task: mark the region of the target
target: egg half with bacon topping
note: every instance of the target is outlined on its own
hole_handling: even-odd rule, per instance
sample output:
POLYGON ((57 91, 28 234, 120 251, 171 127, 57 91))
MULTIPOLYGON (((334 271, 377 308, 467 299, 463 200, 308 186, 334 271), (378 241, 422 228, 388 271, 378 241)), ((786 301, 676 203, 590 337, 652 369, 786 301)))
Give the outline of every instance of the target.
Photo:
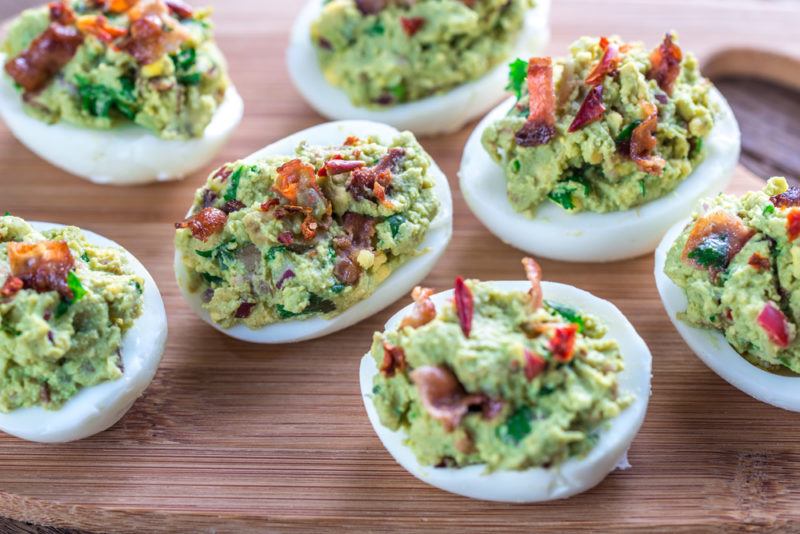
POLYGON ((231 135, 243 116, 243 102, 229 80, 224 57, 214 42, 208 10, 196 10, 180 0, 63 0, 25 11, 9 25, 0 57, 5 69, 0 85, 0 115, 13 134, 37 155, 68 172, 101 184, 125 185, 180 178, 206 165, 231 135))
POLYGON ((729 183, 740 153, 740 133, 734 115, 721 94, 700 73, 695 56, 683 52, 671 33, 652 51, 640 43, 623 42, 620 38, 583 38, 574 43, 564 58, 536 57, 510 65, 510 86, 516 95, 489 114, 474 131, 466 146, 460 171, 461 188, 468 205, 486 227, 505 242, 528 252, 559 260, 601 262, 631 258, 654 250, 665 231, 676 221, 689 216, 700 198, 721 192, 729 183))
POLYGON ((381 124, 359 121, 327 123, 298 133, 269 146, 243 160, 223 166, 210 177, 206 185, 198 191, 188 218, 176 225, 176 271, 181 288, 193 309, 206 321, 231 336, 251 342, 280 343, 315 338, 343 329, 381 310, 405 294, 425 277, 444 251, 452 234, 452 203, 447 179, 412 135, 381 124))
POLYGON ((800 411, 800 340, 797 333, 800 320, 800 243, 800 188, 789 186, 784 178, 772 178, 763 191, 750 192, 740 198, 724 195, 708 200, 690 222, 682 221, 669 231, 656 252, 655 277, 661 297, 671 320, 690 347, 708 366, 737 388, 764 402, 792 411, 800 411))
POLYGON ((569 497, 592 488, 618 466, 626 466, 626 452, 644 420, 650 394, 651 356, 647 346, 624 316, 611 304, 573 287, 541 281, 541 270, 533 259, 525 259, 529 282, 483 282, 458 278, 453 290, 434 295, 431 289, 417 288, 413 292, 414 303, 390 319, 384 332, 375 334, 371 351, 361 361, 360 384, 368 416, 381 441, 398 463, 419 479, 443 490, 477 499, 510 502, 537 502, 569 497))
POLYGON ((88 231, 46 223, 29 223, 19 218, 8 215, 0 217, 0 431, 28 440, 49 443, 79 440, 105 430, 117 422, 130 408, 151 382, 161 359, 167 336, 166 314, 158 289, 147 271, 134 257, 114 243, 88 231))
POLYGON ((293 28, 287 59, 290 75, 299 92, 321 114, 332 119, 362 119, 379 121, 422 135, 452 132, 485 113, 503 96, 505 66, 513 57, 540 52, 549 40, 548 23, 550 0, 310 0, 299 15, 293 28))

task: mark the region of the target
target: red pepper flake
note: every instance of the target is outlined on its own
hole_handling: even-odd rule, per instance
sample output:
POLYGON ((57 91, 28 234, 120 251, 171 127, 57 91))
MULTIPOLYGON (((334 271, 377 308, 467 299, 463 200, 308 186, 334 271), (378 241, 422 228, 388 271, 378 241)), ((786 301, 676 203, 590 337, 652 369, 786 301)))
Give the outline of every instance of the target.
POLYGON ((227 214, 222 210, 215 208, 204 208, 196 214, 182 222, 174 224, 176 229, 190 229, 194 238, 204 242, 211 236, 223 230, 227 221, 227 214))
POLYGON ((604 51, 602 58, 589 74, 585 80, 586 83, 592 86, 602 84, 606 75, 610 74, 616 70, 621 60, 617 46, 610 43, 604 36, 600 42, 600 46, 604 51))
POLYGON ((603 95, 604 85, 596 85, 588 92, 576 116, 567 130, 571 133, 577 131, 592 123, 602 119, 605 112, 606 108, 603 102, 603 95))
POLYGON ((644 100, 641 104, 643 110, 647 117, 641 124, 634 129, 631 136, 630 149, 630 157, 634 161, 641 171, 653 175, 660 176, 666 163, 664 159, 654 154, 655 149, 657 145, 657 140, 655 136, 658 126, 658 111, 655 105, 644 100))
POLYGON ((194 13, 193 9, 190 5, 185 2, 181 0, 166 0, 165 3, 171 12, 181 19, 188 19, 192 18, 194 13))
POLYGON ((786 225, 789 241, 795 241, 800 235, 800 209, 794 207, 787 215, 787 220, 786 225))
POLYGON ((758 271, 762 271, 769 270, 771 265, 769 259, 765 257, 758 253, 754 253, 748 260, 748 264, 758 271))
POLYGON ((789 333, 786 317, 783 313, 774 303, 770 301, 763 308, 757 319, 758 323, 773 343, 779 347, 784 348, 788 347, 790 342, 789 333))
POLYGON ((293 243, 294 240, 292 232, 286 231, 280 233, 277 238, 280 243, 285 245, 289 245, 293 243))
POLYGON ((74 27, 52 23, 42 34, 37 37, 25 51, 5 64, 5 69, 9 76, 28 93, 35 93, 45 88, 56 74, 73 58, 78 48, 84 41, 83 35, 74 27))
POLYGON ((578 325, 571 324, 566 326, 556 328, 553 336, 550 341, 549 346, 555 360, 562 363, 567 363, 573 359, 578 325))
POLYGON ((2 288, 0 288, 0 297, 9 298, 14 296, 23 289, 24 285, 23 280, 15 276, 8 276, 2 288))
POLYGON ((237 309, 235 313, 235 318, 240 319, 245 319, 251 316, 253 310, 256 305, 255 303, 242 303, 237 309))
POLYGON ((427 324, 434 320, 436 316, 436 309, 434 304, 430 298, 433 294, 433 290, 429 288, 425 288, 418 286, 412 291, 412 297, 415 301, 415 305, 411 314, 405 317, 400 324, 400 329, 405 327, 418 328, 427 324))
POLYGON ((527 381, 530 382, 542 373, 546 369, 547 361, 542 356, 528 349, 525 349, 525 364, 524 371, 527 381))
POLYGON ((543 294, 541 286, 542 276, 542 270, 538 263, 533 258, 524 258, 522 261, 527 277, 531 284, 531 290, 529 291, 533 308, 535 310, 539 309, 542 305, 543 299, 543 294))
POLYGON ((465 337, 469 338, 471 332, 474 312, 474 299, 471 291, 464 281, 462 277, 457 277, 455 281, 454 296, 456 310, 462 331, 465 337))
POLYGON ((783 193, 770 197, 770 201, 774 206, 779 208, 800 207, 800 188, 793 186, 783 193))
POLYGON ((406 369, 406 360, 404 350, 400 347, 392 345, 385 341, 383 343, 384 353, 384 357, 379 371, 386 377, 393 377, 398 372, 403 373, 406 369))
POLYGON ((683 56, 681 48, 673 42, 671 34, 667 34, 664 39, 661 45, 652 52, 650 57, 651 67, 647 78, 655 80, 661 89, 671 97, 674 84, 680 73, 680 66, 683 56))
POLYGON ((426 22, 424 18, 420 17, 401 17, 400 20, 403 30, 407 36, 412 37, 423 27, 426 22))
POLYGON ((40 293, 52 291, 57 291, 63 298, 72 299, 74 295, 67 283, 67 276, 74 266, 74 259, 67 244, 62 241, 47 241, 32 244, 13 242, 7 244, 8 259, 12 276, 22 280, 24 288, 31 289, 40 293))
POLYGON ((529 116, 525 124, 516 134, 516 141, 519 146, 528 147, 540 146, 549 143, 555 135, 555 91, 553 81, 553 66, 551 57, 543 57, 539 58, 531 58, 528 67, 527 84, 529 91, 529 116))

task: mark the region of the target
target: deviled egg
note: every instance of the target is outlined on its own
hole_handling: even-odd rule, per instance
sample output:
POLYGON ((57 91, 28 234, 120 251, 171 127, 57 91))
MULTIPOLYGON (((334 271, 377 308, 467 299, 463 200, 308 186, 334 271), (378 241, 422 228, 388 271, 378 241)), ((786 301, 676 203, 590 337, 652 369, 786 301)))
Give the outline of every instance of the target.
POLYGON ((789 188, 784 178, 772 178, 763 191, 746 193, 741 199, 726 194, 708 200, 692 220, 681 222, 669 231, 656 252, 655 276, 660 295, 670 318, 691 349, 714 371, 731 384, 761 401, 792 411, 800 411, 800 341, 798 334, 800 315, 800 188, 789 188))
POLYGON ((214 41, 208 10, 195 10, 180 0, 62 0, 24 12, 10 24, 0 55, 5 72, 0 81, 0 115, 16 138, 43 159, 75 175, 103 184, 128 185, 152 181, 178 179, 205 166, 228 139, 243 116, 243 101, 229 81, 225 60, 214 41))
POLYGON ((604 262, 631 258, 653 251, 666 230, 677 221, 690 215, 698 199, 720 192, 728 185, 740 153, 740 133, 735 117, 722 95, 700 74, 695 56, 683 53, 670 34, 652 52, 640 43, 626 43, 617 38, 582 38, 571 46, 569 55, 561 59, 539 58, 513 63, 510 72, 510 86, 516 95, 486 116, 466 144, 460 172, 461 189, 472 212, 500 239, 527 252, 564 261, 604 262))
POLYGON ((122 417, 152 381, 163 353, 167 334, 166 314, 158 289, 144 267, 131 255, 111 241, 88 231, 46 223, 29 223, 19 218, 7 215, 0 218, 0 431, 28 440, 49 443, 79 440, 106 430, 122 417))
POLYGON ((647 346, 616 306, 571 286, 541 282, 541 270, 532 259, 525 260, 529 281, 485 282, 457 279, 454 290, 434 295, 431 289, 415 288, 413 295, 415 303, 388 320, 385 332, 375 334, 371 351, 361 361, 360 384, 368 416, 384 446, 401 466, 419 479, 438 488, 472 498, 508 502, 537 502, 569 497, 592 488, 618 466, 627 467, 626 452, 644 420, 650 394, 651 356, 647 346))
POLYGON ((269 146, 243 160, 225 165, 211 175, 206 185, 198 190, 187 220, 177 224, 175 267, 180 289, 195 312, 208 323, 234 338, 257 343, 281 343, 316 338, 345 328, 376 313, 398 299, 426 276, 448 245, 452 231, 452 202, 447 179, 410 132, 401 133, 387 125, 358 121, 327 123, 298 133, 269 146))
POLYGON ((485 113, 503 97, 506 64, 519 55, 526 56, 543 50, 549 39, 548 23, 550 0, 418 0, 411 2, 400 0, 309 0, 295 22, 287 55, 289 71, 298 91, 321 115, 333 119, 364 119, 382 122, 423 135, 452 132, 485 113))

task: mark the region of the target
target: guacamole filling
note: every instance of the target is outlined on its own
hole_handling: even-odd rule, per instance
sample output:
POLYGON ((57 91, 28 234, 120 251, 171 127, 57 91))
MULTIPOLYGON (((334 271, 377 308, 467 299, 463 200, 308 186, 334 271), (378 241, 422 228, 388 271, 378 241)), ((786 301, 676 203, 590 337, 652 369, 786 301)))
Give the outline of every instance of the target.
POLYGON ((440 206, 433 193, 434 181, 430 159, 411 133, 402 133, 389 146, 374 138, 349 137, 341 146, 324 147, 301 143, 293 156, 266 156, 256 161, 227 164, 212 175, 205 186, 197 192, 191 218, 177 224, 176 247, 189 274, 188 290, 202 293, 203 306, 213 321, 227 328, 239 323, 254 329, 280 321, 336 315, 372 293, 398 267, 416 255, 440 206))
POLYGON ((734 349, 750 361, 770 371, 800 373, 800 344, 797 333, 800 320, 800 188, 788 187, 785 178, 772 178, 763 191, 746 193, 742 198, 721 195, 709 201, 705 213, 696 216, 676 241, 669 252, 665 268, 666 275, 687 294, 688 306, 678 317, 695 326, 720 331, 734 349))
POLYGON ((488 471, 550 467, 575 457, 583 457, 594 447, 608 421, 618 415, 633 399, 618 392, 618 375, 623 369, 623 359, 616 341, 606 337, 606 328, 595 318, 561 303, 542 301, 537 279, 532 292, 504 292, 478 281, 457 279, 453 300, 437 308, 429 299, 432 290, 417 288, 414 293, 416 303, 412 313, 401 322, 399 329, 375 334, 371 352, 380 370, 373 381, 372 400, 383 425, 392 430, 404 430, 408 445, 422 465, 441 467, 460 467, 484 463, 488 471))
POLYGON ((325 2, 320 16, 312 25, 311 34, 323 74, 330 84, 344 91, 355 105, 361 107, 384 107, 414 101, 450 90, 480 77, 510 57, 523 25, 525 13, 533 6, 532 0, 418 0, 414 2, 395 0, 330 0, 325 2))
POLYGON ((63 122, 86 128, 110 129, 126 123, 136 123, 166 140, 187 139, 201 137, 224 98, 229 84, 224 58, 214 42, 208 10, 196 10, 179 0, 62 0, 40 8, 27 10, 11 23, 1 50, 6 56, 5 72, 20 93, 25 111, 34 118, 49 123, 63 122))
POLYGON ((38 406, 55 411, 84 388, 120 378, 124 373, 121 349, 122 337, 142 313, 144 280, 132 273, 123 250, 91 245, 77 227, 67 227, 39 233, 22 219, 7 215, 0 218, 0 412, 38 406))
POLYGON ((506 178, 508 198, 514 210, 531 216, 543 202, 550 201, 570 212, 607 212, 625 210, 662 197, 677 187, 705 157, 704 141, 714 126, 716 110, 710 99, 711 83, 700 75, 696 58, 682 52, 671 35, 667 35, 662 43, 651 52, 640 43, 625 43, 616 37, 599 39, 585 37, 572 44, 569 56, 554 61, 549 58, 533 58, 529 62, 518 60, 511 64, 509 88, 518 99, 507 115, 490 125, 483 133, 482 142, 491 157, 502 166, 506 178))

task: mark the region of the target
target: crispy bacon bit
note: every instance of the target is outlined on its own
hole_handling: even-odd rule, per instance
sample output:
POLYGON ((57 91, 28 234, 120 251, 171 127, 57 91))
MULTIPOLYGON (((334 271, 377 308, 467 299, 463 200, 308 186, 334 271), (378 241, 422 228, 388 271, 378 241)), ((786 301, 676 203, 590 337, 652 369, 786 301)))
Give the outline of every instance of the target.
POLYGON ((433 289, 416 286, 412 292, 412 297, 415 301, 415 305, 410 315, 406 316, 400 324, 400 329, 407 327, 418 328, 427 324, 434 320, 436 316, 436 309, 435 305, 430 298, 433 293, 433 289))
POLYGON ((770 200, 773 205, 778 208, 800 207, 800 188, 793 186, 783 193, 770 197, 770 200))
POLYGON ((786 317, 783 313, 774 303, 770 301, 763 308, 757 319, 758 323, 773 343, 781 348, 786 348, 790 345, 789 331, 786 317))
POLYGON ((0 297, 9 298, 15 296, 19 291, 23 289, 24 285, 23 280, 15 276, 8 276, 4 284, 0 290, 0 297))
POLYGON ((254 303, 242 303, 237 309, 235 313, 235 318, 240 319, 245 319, 249 317, 252 313, 253 308, 257 305, 254 303))
POLYGON ((527 277, 530 282, 532 287, 529 293, 531 297, 531 302, 534 310, 541 308, 543 300, 543 294, 541 286, 542 276, 542 270, 538 263, 533 258, 524 258, 522 261, 527 277))
POLYGON ((66 26, 74 24, 75 20, 75 13, 67 2, 66 0, 62 0, 55 2, 48 3, 51 21, 66 26))
POLYGON ((373 193, 376 198, 380 204, 388 209, 394 209, 394 203, 387 199, 386 194, 386 189, 379 181, 375 181, 373 188, 373 193))
POLYGON ((128 12, 128 16, 131 21, 129 37, 120 48, 134 57, 139 64, 144 65, 151 64, 165 55, 179 50, 182 44, 192 37, 187 30, 176 20, 170 16, 166 5, 159 1, 153 2, 141 2, 128 12))
POLYGON ((444 367, 425 366, 415 369, 410 375, 412 382, 417 386, 423 406, 431 417, 440 421, 448 432, 452 432, 460 423, 471 407, 482 407, 487 400, 485 396, 480 394, 467 394, 463 387, 453 372, 444 367))
POLYGON ((344 236, 338 236, 333 239, 334 248, 338 258, 334 270, 335 277, 341 282, 347 285, 354 285, 360 280, 361 268, 357 262, 357 256, 361 250, 372 250, 372 243, 376 230, 376 219, 352 212, 346 212, 342 219, 342 227, 345 232, 344 236))
POLYGON ((567 130, 571 133, 577 131, 592 123, 601 120, 606 110, 603 100, 603 95, 604 85, 597 85, 588 92, 576 116, 567 130))
POLYGON ((76 28, 53 23, 38 37, 32 42, 28 49, 6 63, 5 69, 11 78, 24 89, 26 93, 35 93, 45 88, 56 74, 73 58, 78 48, 83 42, 83 37, 76 28))
POLYGON ((800 209, 794 208, 787 214, 787 218, 786 225, 788 237, 790 242, 796 240, 800 235, 800 209))
POLYGON ((140 1, 138 0, 101 0, 96 3, 99 3, 105 12, 118 13, 124 13, 128 11, 135 5, 140 1))
POLYGON ((222 206, 221 210, 229 215, 245 208, 246 206, 244 203, 238 200, 232 200, 227 202, 222 206))
POLYGON ((115 27, 110 25, 107 18, 102 15, 86 15, 78 18, 76 24, 77 28, 83 33, 89 35, 93 35, 105 43, 110 43, 119 38, 127 35, 127 30, 115 27))
POLYGON ((276 207, 280 204, 280 201, 276 198, 272 198, 268 200, 261 204, 260 209, 262 211, 267 212, 276 207))
POLYGON ((638 126, 632 132, 630 143, 630 157, 634 161, 641 171, 654 175, 660 176, 666 163, 664 159, 654 154, 657 143, 655 133, 658 127, 658 111, 655 105, 649 102, 643 101, 642 108, 647 118, 638 126))
POLYGON ((353 197, 357 199, 366 198, 371 194, 375 195, 375 183, 380 184, 385 190, 389 188, 393 178, 392 173, 396 172, 398 164, 406 156, 405 149, 398 147, 394 147, 387 152, 375 166, 367 168, 360 168, 353 171, 346 187, 353 197))
POLYGON ((355 146, 359 144, 360 144, 360 139, 356 136, 348 136, 343 144, 345 146, 355 146))
POLYGON ((166 4, 170 11, 170 12, 174 14, 181 19, 188 19, 192 18, 194 13, 193 9, 190 5, 185 2, 181 0, 166 0, 166 4))
POLYGON ((39 293, 51 291, 57 291, 63 298, 72 299, 74 295, 67 283, 67 276, 74 266, 74 259, 66 242, 60 241, 46 241, 32 244, 12 242, 7 245, 8 257, 11 270, 11 275, 22 280, 24 288, 34 290, 39 293))
POLYGON ((758 271, 765 271, 770 269, 771 265, 770 260, 758 253, 754 253, 748 260, 748 264, 758 271))
POLYGON ((471 291, 464 281, 462 277, 457 277, 455 281, 454 296, 454 300, 457 314, 462 331, 465 337, 469 338, 471 333, 474 313, 474 298, 471 291))
POLYGON ((577 324, 572 324, 554 329, 554 334, 549 343, 549 347, 555 360, 561 363, 566 363, 572 360, 573 356, 578 328, 577 324))
POLYGON ((423 27, 426 22, 424 18, 420 17, 401 17, 400 20, 403 30, 407 36, 412 37, 423 27))
POLYGON ((233 168, 227 166, 223 166, 218 169, 215 173, 212 178, 224 183, 233 174, 234 170, 233 168))
POLYGON ((549 143, 555 135, 555 93, 553 81, 553 66, 551 57, 531 58, 528 67, 527 84, 529 92, 529 116, 525 124, 516 134, 516 141, 519 146, 532 147, 549 143))
POLYGON ((400 347, 394 346, 385 341, 383 343, 384 353, 384 357, 379 371, 386 377, 393 377, 398 372, 402 373, 405 372, 406 366, 406 362, 404 350, 400 347))
POLYGON ((318 172, 319 176, 334 176, 340 174, 349 173, 366 166, 365 162, 358 160, 331 159, 325 163, 324 167, 318 172))
POLYGON ((529 383, 532 381, 544 371, 547 365, 547 361, 540 355, 528 349, 525 349, 525 364, 524 371, 526 379, 529 383))
POLYGON ((297 159, 288 162, 277 169, 278 176, 272 188, 292 204, 301 206, 310 207, 314 206, 318 200, 322 197, 317 181, 314 167, 297 159))
POLYGON ((692 230, 682 253, 682 262, 701 270, 719 271, 724 269, 754 235, 754 231, 749 229, 739 217, 724 211, 718 210, 704 216, 697 220, 692 230), (715 244, 721 244, 716 251, 719 258, 698 258, 696 251, 702 246, 709 247, 715 244))
POLYGON ((604 36, 600 42, 600 46, 605 51, 601 59, 586 78, 585 82, 592 86, 602 84, 606 75, 610 74, 616 70, 621 60, 617 46, 610 43, 604 36))
POLYGON ((661 89, 671 97, 674 84, 680 73, 680 66, 683 56, 681 48, 673 42, 671 34, 667 34, 660 46, 653 51, 650 56, 651 68, 648 74, 648 78, 656 81, 661 89))
POLYGON ((370 15, 377 14, 385 8, 387 4, 386 0, 355 0, 356 6, 360 12, 364 15, 370 15))
POLYGON ((204 208, 196 214, 182 222, 174 224, 176 229, 190 229, 194 238, 204 242, 213 235, 223 230, 227 221, 227 214, 222 210, 215 208, 204 208))

